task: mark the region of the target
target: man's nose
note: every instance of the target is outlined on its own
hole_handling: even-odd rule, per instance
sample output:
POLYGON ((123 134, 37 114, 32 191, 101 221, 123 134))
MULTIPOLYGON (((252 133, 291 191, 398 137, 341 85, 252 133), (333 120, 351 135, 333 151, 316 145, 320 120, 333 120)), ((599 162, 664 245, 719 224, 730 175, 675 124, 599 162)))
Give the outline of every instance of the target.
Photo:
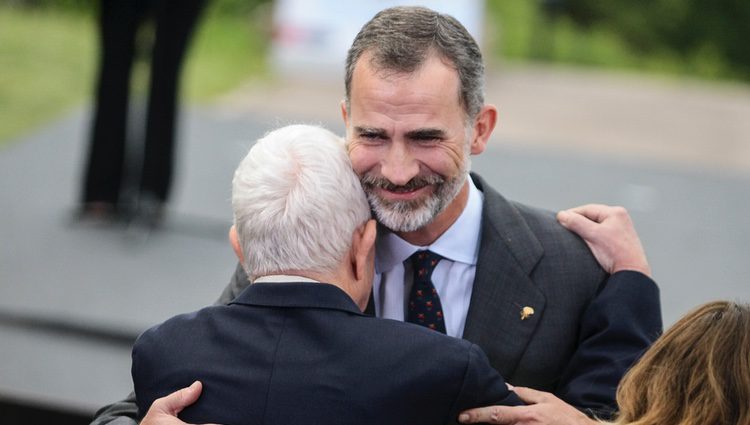
POLYGON ((419 172, 419 164, 410 151, 409 147, 405 143, 397 142, 391 143, 387 153, 381 164, 381 170, 382 176, 395 185, 405 185, 413 178, 417 176, 419 172))

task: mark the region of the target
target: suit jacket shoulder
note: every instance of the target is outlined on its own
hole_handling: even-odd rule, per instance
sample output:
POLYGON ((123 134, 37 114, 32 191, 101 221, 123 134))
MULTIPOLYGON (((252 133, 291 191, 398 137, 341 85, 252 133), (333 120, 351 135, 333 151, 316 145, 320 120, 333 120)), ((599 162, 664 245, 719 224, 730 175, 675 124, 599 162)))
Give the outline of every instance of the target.
MULTIPOLYGON (((142 415, 154 400, 197 379, 204 381, 204 391, 199 400, 180 414, 182 419, 191 423, 298 423, 303 422, 337 424, 417 424, 454 423, 460 410, 494 403, 521 404, 520 399, 508 390, 503 379, 476 345, 411 324, 361 315, 349 298, 337 304, 336 291, 346 297, 340 290, 307 286, 307 298, 291 298, 292 292, 276 293, 259 301, 258 291, 239 298, 229 306, 216 306, 173 318, 147 331, 138 339, 133 352, 133 376, 139 409, 142 415)), ((266 286, 265 294, 277 290, 266 286)))
POLYGON ((560 370, 575 349, 580 316, 606 277, 582 241, 557 223, 553 213, 508 201, 483 181, 479 176, 472 174, 475 184, 484 194, 482 231, 475 280, 463 337, 474 342, 484 349, 493 365, 507 378, 518 384, 549 390, 553 389, 560 370), (556 344, 557 361, 553 359, 540 344, 556 344), (534 313, 522 316, 523 308, 534 313))
MULTIPOLYGON (((614 405, 614 391, 617 383, 629 366, 615 360, 624 357, 631 363, 653 341, 653 337, 643 338, 656 324, 637 317, 624 316, 611 319, 628 324, 633 343, 624 349, 611 338, 594 338, 590 328, 591 322, 583 319, 587 316, 605 314, 612 311, 613 297, 599 299, 609 277, 600 267, 583 241, 557 223, 554 213, 507 200, 485 183, 479 176, 472 174, 473 181, 484 194, 482 233, 475 281, 463 337, 478 344, 487 354, 491 362, 511 383, 554 392, 576 407, 607 410, 614 405), (591 363, 589 353, 603 354, 605 364, 617 366, 592 374, 592 368, 601 368, 602 364, 591 363)), ((657 313, 646 317, 660 316, 658 297, 651 291, 645 291, 635 298, 630 298, 625 302, 642 304, 657 313)))
POLYGON ((153 401, 181 388, 188 386, 193 382, 200 379, 200 376, 186 377, 182 380, 163 380, 157 379, 165 373, 165 362, 171 369, 176 365, 169 360, 174 360, 179 351, 191 346, 195 340, 199 340, 206 335, 206 319, 211 318, 217 309, 226 309, 228 306, 212 306, 194 312, 177 315, 144 331, 137 339, 133 346, 131 373, 133 378, 135 399, 138 412, 137 416, 139 421, 143 417, 153 401))

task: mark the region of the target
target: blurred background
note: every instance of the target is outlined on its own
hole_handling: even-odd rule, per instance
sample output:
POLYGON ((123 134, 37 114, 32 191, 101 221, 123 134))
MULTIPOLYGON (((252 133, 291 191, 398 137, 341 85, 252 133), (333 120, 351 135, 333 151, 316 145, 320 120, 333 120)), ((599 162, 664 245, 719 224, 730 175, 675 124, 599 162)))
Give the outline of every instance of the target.
MULTIPOLYGON (((485 153, 473 159, 473 168, 508 198, 553 210, 594 202, 624 205, 631 211, 660 286, 666 326, 696 305, 716 298, 750 302, 750 81, 750 3, 743 0, 580 0, 394 1, 209 0, 198 23, 183 67, 174 187, 158 228, 123 222, 82 222, 76 215, 91 124, 98 55, 97 2, 89 0, 0 0, 0 424, 86 424, 96 408, 124 397, 130 390, 130 347, 140 331, 175 314, 200 308, 216 300, 234 270, 235 260, 225 236, 231 222, 230 181, 235 167, 255 140, 274 127, 295 122, 319 123, 343 134, 338 105, 343 95, 343 59, 354 34, 378 10, 396 4, 421 4, 456 15, 480 42, 487 66, 487 102, 499 106, 501 120, 485 153)), ((149 81, 148 61, 154 26, 139 31, 128 120, 131 130, 142 124, 149 81)))

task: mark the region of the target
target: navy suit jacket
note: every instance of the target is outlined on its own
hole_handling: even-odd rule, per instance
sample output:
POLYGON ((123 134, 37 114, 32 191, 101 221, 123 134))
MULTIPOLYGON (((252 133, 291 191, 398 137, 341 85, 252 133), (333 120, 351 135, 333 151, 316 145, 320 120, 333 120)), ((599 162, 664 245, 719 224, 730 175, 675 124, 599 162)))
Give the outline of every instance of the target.
MULTIPOLYGON (((472 172, 471 177, 484 196, 479 254, 473 288, 463 338, 480 346, 494 367, 512 384, 552 392, 570 404, 606 420, 616 409, 615 394, 617 385, 626 371, 662 332, 661 308, 658 287, 651 279, 639 273, 619 273, 610 278, 599 266, 586 245, 578 236, 559 225, 553 213, 506 200, 480 177, 472 172), (521 321, 521 310, 527 306, 534 309, 534 314, 521 321)), ((232 280, 219 299, 219 303, 227 303, 248 285, 247 277, 239 266, 232 280)))
POLYGON ((425 328, 397 321, 375 318, 362 314, 353 301, 337 286, 315 283, 258 283, 248 287, 241 295, 227 306, 216 306, 173 318, 141 335, 134 346, 132 371, 139 414, 143 415, 154 400, 198 380, 203 381, 204 389, 198 402, 181 413, 180 418, 191 423, 215 422, 227 425, 254 424, 431 424, 454 423, 459 413, 467 408, 495 404, 522 404, 478 347, 468 341, 449 337, 425 328))

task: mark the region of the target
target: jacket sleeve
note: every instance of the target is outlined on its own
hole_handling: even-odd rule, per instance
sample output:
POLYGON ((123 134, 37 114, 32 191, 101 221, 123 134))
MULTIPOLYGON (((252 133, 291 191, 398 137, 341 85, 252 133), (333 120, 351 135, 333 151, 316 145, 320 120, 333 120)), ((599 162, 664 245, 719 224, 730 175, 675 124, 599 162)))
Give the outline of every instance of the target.
POLYGON ((463 411, 471 408, 495 405, 503 405, 512 406, 524 404, 516 394, 508 389, 505 379, 490 365, 489 360, 483 351, 475 344, 471 344, 468 354, 468 360, 462 384, 458 395, 450 411, 449 424, 457 424, 458 415, 463 411))
POLYGON ((557 387, 556 395, 568 403, 584 410, 591 416, 607 419, 613 415, 617 408, 613 401, 620 379, 662 332, 662 318, 659 291, 655 282, 643 274, 635 271, 621 271, 610 276, 603 284, 584 312, 581 322, 578 347, 565 370, 557 387))
MULTIPOLYGON (((136 400, 135 392, 131 392, 125 399, 119 401, 101 408, 96 412, 90 425, 137 425, 140 421, 138 416, 139 410, 136 400)), ((134 345, 132 355, 133 364, 131 370, 131 374, 136 375, 136 349, 141 339, 139 336, 134 345)))
POLYGON ((106 424, 113 425, 137 425, 138 421, 136 420, 138 409, 135 400, 135 394, 131 392, 125 399, 119 401, 101 408, 97 411, 91 425, 102 425, 106 424))

